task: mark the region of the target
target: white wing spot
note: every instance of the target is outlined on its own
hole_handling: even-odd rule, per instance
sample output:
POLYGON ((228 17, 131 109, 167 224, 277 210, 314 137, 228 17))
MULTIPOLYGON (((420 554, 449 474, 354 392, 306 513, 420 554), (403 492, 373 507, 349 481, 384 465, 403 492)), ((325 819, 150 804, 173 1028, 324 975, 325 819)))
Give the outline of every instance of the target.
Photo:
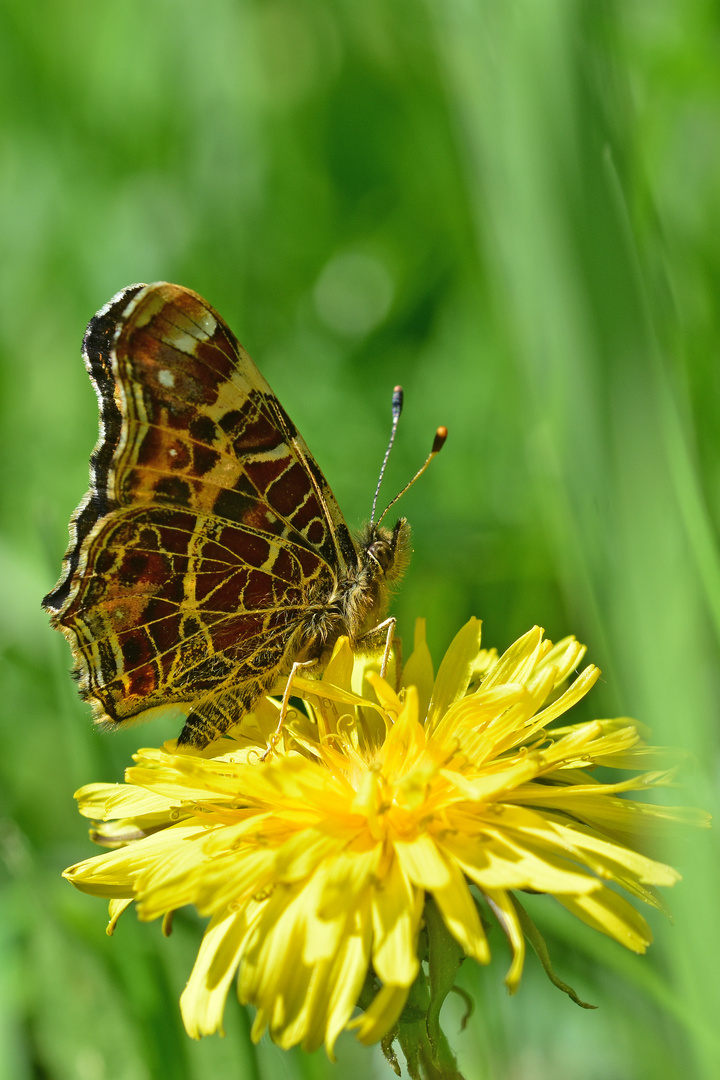
POLYGON ((158 380, 161 385, 167 388, 171 388, 174 387, 175 381, 175 377, 173 373, 166 369, 161 369, 158 374, 158 380))

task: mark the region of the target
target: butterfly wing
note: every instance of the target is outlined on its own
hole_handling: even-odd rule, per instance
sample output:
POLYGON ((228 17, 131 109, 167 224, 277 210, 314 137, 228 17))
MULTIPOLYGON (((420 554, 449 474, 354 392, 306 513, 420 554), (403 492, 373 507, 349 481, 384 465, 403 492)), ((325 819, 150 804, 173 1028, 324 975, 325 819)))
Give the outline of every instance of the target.
POLYGON ((357 561, 357 550, 332 494, 307 447, 262 376, 219 315, 196 293, 175 285, 160 283, 127 288, 102 308, 88 326, 83 354, 101 406, 100 436, 91 460, 91 486, 71 523, 71 540, 57 587, 42 601, 72 646, 81 694, 92 702, 97 720, 118 722, 171 702, 191 702, 233 688, 248 702, 286 665, 310 592, 329 590, 357 561))

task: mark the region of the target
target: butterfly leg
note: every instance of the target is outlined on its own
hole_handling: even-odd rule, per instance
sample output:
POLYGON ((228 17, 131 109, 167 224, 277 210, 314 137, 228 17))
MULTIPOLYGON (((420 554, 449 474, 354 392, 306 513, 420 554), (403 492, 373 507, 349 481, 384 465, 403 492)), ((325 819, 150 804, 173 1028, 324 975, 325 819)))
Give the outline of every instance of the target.
POLYGON ((276 730, 270 739, 269 744, 261 759, 263 762, 268 757, 277 746, 284 721, 286 717, 289 705, 294 677, 299 669, 306 668, 314 666, 318 660, 312 659, 307 661, 294 662, 288 677, 283 695, 278 723, 276 730))
POLYGON ((394 633, 396 625, 396 620, 393 616, 385 620, 385 623, 380 625, 377 629, 381 629, 385 625, 387 625, 387 629, 385 645, 380 673, 381 677, 385 678, 389 661, 389 657, 394 638, 394 633))
POLYGON ((381 677, 385 677, 394 640, 394 633, 396 625, 396 618, 391 616, 363 635, 355 641, 355 646, 361 652, 371 652, 382 647, 383 655, 380 672, 381 677))

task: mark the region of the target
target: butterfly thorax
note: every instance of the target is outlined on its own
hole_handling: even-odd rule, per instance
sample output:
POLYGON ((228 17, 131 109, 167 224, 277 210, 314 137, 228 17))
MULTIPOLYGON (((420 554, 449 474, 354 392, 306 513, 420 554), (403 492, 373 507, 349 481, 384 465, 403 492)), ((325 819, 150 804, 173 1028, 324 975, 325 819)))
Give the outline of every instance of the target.
POLYGON ((309 595, 301 632, 302 644, 298 655, 305 660, 323 659, 340 636, 347 635, 354 649, 366 647, 370 651, 377 647, 371 632, 383 621, 393 588, 402 577, 410 559, 410 528, 406 519, 401 518, 392 530, 373 523, 365 526, 356 537, 357 564, 349 569, 346 575, 329 584, 318 585, 309 595))

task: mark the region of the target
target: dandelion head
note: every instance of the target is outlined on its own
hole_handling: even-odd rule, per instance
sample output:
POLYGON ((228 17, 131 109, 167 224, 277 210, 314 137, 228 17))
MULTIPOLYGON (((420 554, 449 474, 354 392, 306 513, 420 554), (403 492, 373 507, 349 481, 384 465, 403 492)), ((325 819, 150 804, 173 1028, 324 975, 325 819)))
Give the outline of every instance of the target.
POLYGON ((674 884, 680 875, 648 854, 662 829, 672 822, 703 824, 707 819, 697 811, 636 801, 626 795, 669 782, 675 768, 664 753, 647 746, 638 724, 626 719, 566 723, 566 714, 590 689, 600 673, 591 665, 579 670, 585 650, 573 637, 552 645, 536 627, 501 654, 482 649, 477 619, 461 628, 435 676, 421 623, 401 679, 381 678, 375 664, 353 656, 346 638, 339 641, 321 679, 295 679, 292 694, 304 704, 288 713, 278 739, 271 740, 280 705, 265 698, 239 730, 203 751, 179 751, 175 744, 139 751, 123 785, 90 784, 78 793, 81 812, 94 821, 93 838, 110 849, 65 871, 75 887, 110 900, 110 928, 133 900, 140 919, 169 918, 185 904, 209 920, 181 1005, 185 1027, 193 1038, 221 1030, 225 998, 236 976, 240 1000, 255 1007, 253 1039, 267 1031, 281 1047, 332 1048, 341 1031, 349 1026, 363 1043, 386 1040, 401 1029, 409 996, 428 984, 426 967, 439 962, 431 944, 443 936, 456 957, 489 963, 488 921, 497 922, 510 943, 512 959, 505 981, 511 992, 518 988, 529 940, 555 983, 574 995, 552 972, 538 931, 517 896, 525 890, 550 895, 576 917, 635 952, 644 952, 652 936, 636 902, 663 907, 656 887, 674 884), (596 775, 597 765, 622 771, 606 783, 596 775))

